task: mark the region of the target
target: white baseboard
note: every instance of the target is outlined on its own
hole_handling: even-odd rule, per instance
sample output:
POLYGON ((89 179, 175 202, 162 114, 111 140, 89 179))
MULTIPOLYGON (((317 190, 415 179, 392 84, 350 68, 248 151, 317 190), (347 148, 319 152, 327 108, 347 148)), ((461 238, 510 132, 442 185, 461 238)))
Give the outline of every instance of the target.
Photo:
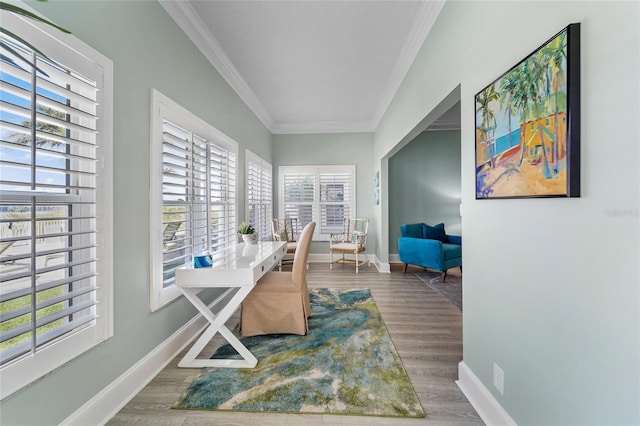
MULTIPOLYGON (((371 254, 367 254, 368 260, 377 268, 379 273, 390 273, 390 264, 381 262, 376 255, 371 254)), ((330 258, 329 254, 324 254, 318 253, 314 254, 312 252, 309 256, 309 263, 330 263, 330 258)))
POLYGON ((459 378, 456 383, 466 397, 484 422, 490 426, 517 426, 516 423, 502 407, 487 388, 482 383, 466 364, 463 361, 459 363, 459 378))
POLYGON ((374 263, 376 267, 380 273, 390 273, 390 263, 385 263, 380 261, 380 259, 375 256, 374 257, 374 263))
POLYGON ((66 426, 104 425, 114 416, 138 393, 202 331, 208 323, 202 316, 198 314, 166 340, 150 352, 67 418, 60 424, 66 426))
POLYGON ((389 263, 403 263, 400 261, 399 254, 389 254, 389 263))
MULTIPOLYGON (((330 255, 327 253, 309 253, 309 263, 330 263, 330 255)), ((367 258, 371 263, 376 265, 376 266, 380 263, 376 256, 372 254, 366 254, 367 258)), ((334 261, 338 259, 337 255, 333 255, 334 261)), ((353 259, 352 255, 348 258, 353 259)), ((362 260, 362 255, 360 255, 360 259, 362 260)))

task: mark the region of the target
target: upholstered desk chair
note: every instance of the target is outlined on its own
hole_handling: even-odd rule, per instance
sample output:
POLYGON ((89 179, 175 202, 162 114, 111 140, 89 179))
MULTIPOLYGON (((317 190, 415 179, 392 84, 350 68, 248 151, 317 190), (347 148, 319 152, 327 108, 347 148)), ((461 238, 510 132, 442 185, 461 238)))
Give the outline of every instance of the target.
POLYGON ((309 329, 307 319, 311 314, 309 292, 306 279, 306 267, 313 233, 316 226, 315 222, 311 222, 304 227, 300 236, 295 254, 291 272, 271 271, 266 273, 258 282, 242 303, 240 325, 242 336, 251 336, 269 334, 292 334, 305 335, 309 329))
POLYGON ((360 265, 366 262, 371 266, 366 251, 366 245, 368 229, 368 219, 364 218, 354 218, 356 219, 344 218, 344 228, 342 233, 331 233, 329 242, 330 260, 330 269, 332 269, 334 263, 345 263, 354 264, 356 274, 358 273, 360 265), (333 257, 334 253, 340 254, 340 258, 334 262, 333 257), (360 262, 359 255, 364 252, 364 260, 360 262), (355 256, 355 259, 345 257, 346 254, 355 256))
POLYGON ((287 241, 287 254, 279 264, 279 271, 281 271, 283 264, 293 264, 293 255, 295 254, 298 244, 297 237, 299 226, 297 218, 288 218, 282 219, 274 218, 272 221, 272 232, 274 241, 287 241))

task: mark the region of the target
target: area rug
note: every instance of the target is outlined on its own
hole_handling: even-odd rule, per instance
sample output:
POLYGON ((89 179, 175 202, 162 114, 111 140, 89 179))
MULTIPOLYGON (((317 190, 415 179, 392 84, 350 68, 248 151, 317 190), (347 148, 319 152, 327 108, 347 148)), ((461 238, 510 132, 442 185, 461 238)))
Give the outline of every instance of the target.
POLYGON ((425 271, 420 272, 416 272, 415 275, 431 288, 437 292, 448 301, 462 311, 462 279, 460 276, 448 274, 447 277, 446 282, 442 282, 443 275, 441 272, 425 271))
MULTIPOLYGON (((403 417, 425 417, 424 412, 374 301, 369 289, 346 290, 325 288, 310 290, 312 315, 309 319, 309 331, 306 336, 286 335, 254 336, 240 339, 259 361, 255 369, 206 368, 187 388, 173 407, 179 409, 214 410, 261 412, 333 414, 403 417)), ((228 344, 218 349, 212 358, 233 356, 236 351, 228 344)))

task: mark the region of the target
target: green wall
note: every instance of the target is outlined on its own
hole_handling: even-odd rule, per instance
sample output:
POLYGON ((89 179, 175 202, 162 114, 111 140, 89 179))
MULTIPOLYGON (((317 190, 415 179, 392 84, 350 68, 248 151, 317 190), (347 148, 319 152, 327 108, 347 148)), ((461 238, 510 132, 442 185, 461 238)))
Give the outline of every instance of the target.
POLYGON ((464 282, 463 361, 518 425, 640 425, 640 202, 638 122, 640 112, 640 2, 591 1, 537 2, 448 1, 375 133, 376 164, 381 162, 451 93, 459 86, 461 103, 461 163, 464 282), (581 22, 581 160, 582 196, 570 199, 475 200, 474 95, 571 22, 581 22), (504 396, 492 386, 493 362, 504 370, 504 396))
POLYGON ((397 240, 400 235, 401 224, 424 222, 432 225, 443 223, 448 234, 461 236, 460 197, 461 184, 460 131, 426 131, 421 133, 401 150, 389 159, 389 205, 393 207, 389 211, 389 253, 398 255, 397 240))
MULTIPOLYGON (((149 305, 150 255, 149 244, 150 90, 156 88, 239 143, 239 194, 244 193, 244 149, 248 148, 271 162, 271 135, 268 131, 195 47, 156 1, 51 1, 47 3, 27 3, 59 24, 71 30, 74 35, 112 60, 114 64, 114 234, 115 336, 2 402, 0 421, 2 425, 55 425, 66 418, 196 315, 196 311, 183 297, 154 313, 150 313, 149 305)), ((244 197, 239 197, 239 218, 244 214, 244 197)))
MULTIPOLYGON (((375 254, 376 240, 374 231, 375 227, 374 210, 373 133, 337 133, 333 134, 299 134, 273 135, 273 150, 272 154, 273 162, 274 188, 274 215, 278 215, 278 166, 309 165, 356 165, 356 214, 360 217, 366 217, 370 219, 367 251, 369 255, 375 254)), ((310 253, 328 254, 328 242, 313 242, 310 253)))

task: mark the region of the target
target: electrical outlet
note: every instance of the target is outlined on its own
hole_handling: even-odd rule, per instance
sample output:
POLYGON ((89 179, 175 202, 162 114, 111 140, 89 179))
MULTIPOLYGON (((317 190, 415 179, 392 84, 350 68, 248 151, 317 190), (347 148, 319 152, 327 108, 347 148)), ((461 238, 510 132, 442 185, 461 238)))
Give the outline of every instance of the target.
POLYGON ((493 384, 497 389, 500 393, 502 395, 504 395, 504 372, 495 362, 493 365, 493 384))

